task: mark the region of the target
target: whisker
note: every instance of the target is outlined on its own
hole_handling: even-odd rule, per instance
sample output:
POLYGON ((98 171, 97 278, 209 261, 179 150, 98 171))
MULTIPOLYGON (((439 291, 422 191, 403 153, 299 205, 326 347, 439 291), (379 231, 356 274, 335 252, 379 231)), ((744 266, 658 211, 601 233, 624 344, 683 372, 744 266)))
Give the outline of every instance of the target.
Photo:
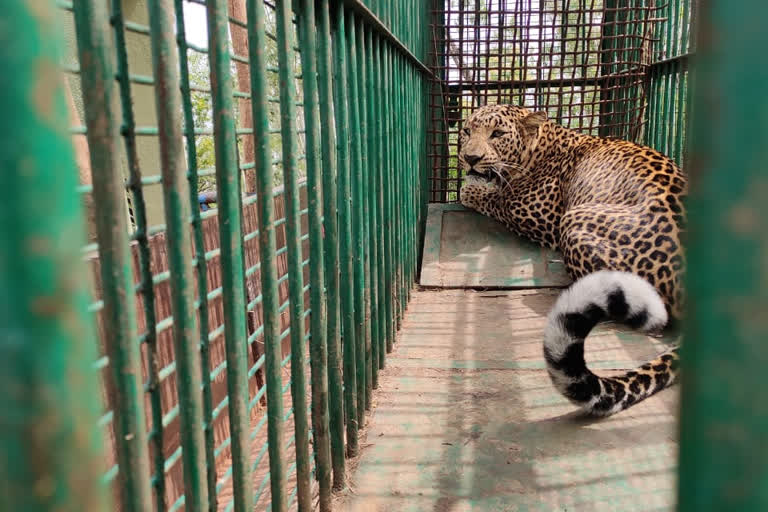
POLYGON ((510 189, 513 187, 512 186, 508 179, 504 176, 494 167, 493 167, 489 170, 505 184, 504 188, 506 189, 510 189))

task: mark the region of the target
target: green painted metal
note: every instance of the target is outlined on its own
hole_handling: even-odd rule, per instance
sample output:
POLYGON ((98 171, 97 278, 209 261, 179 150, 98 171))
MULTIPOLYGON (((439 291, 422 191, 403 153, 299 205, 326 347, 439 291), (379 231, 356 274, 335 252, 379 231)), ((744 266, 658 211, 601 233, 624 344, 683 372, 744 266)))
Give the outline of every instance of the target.
POLYGON ((357 423, 359 429, 365 424, 366 356, 365 344, 366 340, 365 273, 365 220, 363 183, 364 175, 362 159, 360 98, 358 84, 359 72, 357 58, 356 20, 352 11, 347 10, 345 24, 346 59, 348 75, 348 85, 350 150, 350 184, 352 204, 353 263, 355 328, 354 339, 355 344, 356 398, 357 423))
POLYGON ((654 60, 649 68, 647 84, 648 100, 646 115, 645 143, 663 152, 685 167, 685 160, 689 104, 687 97, 689 55, 694 49, 689 47, 689 34, 692 17, 692 6, 695 0, 677 0, 661 6, 660 17, 663 21, 659 26, 659 38, 656 44, 652 47, 654 60))
POLYGON ((377 110, 379 149, 378 153, 379 167, 378 183, 380 208, 380 219, 379 224, 381 232, 381 283, 380 295, 383 302, 383 335, 384 353, 382 357, 382 369, 386 358, 387 348, 390 342, 392 321, 391 288, 391 283, 389 278, 391 263, 389 247, 391 230, 389 222, 389 195, 388 182, 391 171, 388 160, 388 154, 389 146, 387 137, 388 133, 387 108, 387 88, 386 45, 383 40, 379 39, 377 65, 377 110))
POLYGON ((91 169, 98 169, 92 176, 94 198, 100 208, 96 217, 105 331, 110 343, 107 348, 113 383, 111 387, 111 401, 115 408, 114 426, 116 438, 121 440, 116 446, 122 503, 126 510, 137 511, 148 510, 151 506, 147 439, 143 404, 139 347, 137 342, 135 305, 133 295, 133 276, 129 251, 124 186, 120 173, 118 150, 119 129, 117 123, 112 37, 109 32, 105 7, 100 1, 84 0, 73 6, 80 64, 84 107, 91 164, 91 169))
POLYGON ((361 183, 362 191, 364 234, 363 232, 364 256, 364 324, 365 328, 363 345, 364 353, 365 383, 365 391, 364 410, 370 410, 372 403, 372 346, 373 328, 371 300, 372 294, 372 241, 371 234, 372 224, 370 193, 370 168, 369 123, 368 108, 369 100, 365 86, 368 79, 367 72, 365 30, 362 19, 357 18, 356 37, 358 79, 356 84, 358 97, 361 105, 359 110, 360 120, 361 171, 362 175, 361 183))
POLYGON ((306 131, 309 235, 310 239, 310 287, 311 322, 310 361, 312 389, 312 424, 315 459, 315 475, 319 485, 319 509, 323 512, 331 511, 331 463, 329 429, 329 401, 327 357, 327 319, 324 265, 322 183, 321 124, 318 92, 317 71, 318 49, 316 42, 316 17, 314 0, 303 0, 299 18, 301 55, 303 71, 304 112, 306 131))
POLYGON ((348 86, 345 17, 344 7, 342 3, 337 3, 335 12, 332 37, 334 60, 334 81, 336 97, 335 108, 336 125, 338 135, 336 148, 337 152, 338 184, 339 193, 338 212, 340 226, 339 241, 341 280, 341 315, 343 328, 344 394, 344 405, 346 424, 346 455, 352 457, 357 454, 358 446, 357 430, 358 425, 356 401, 357 393, 354 303, 354 270, 352 250, 353 238, 353 228, 351 206, 352 196, 350 179, 349 144, 350 136, 347 91, 348 86))
POLYGON ((395 266, 393 246, 395 242, 394 233, 394 180, 393 176, 395 172, 393 156, 393 143, 392 114, 394 109, 392 98, 392 55, 388 46, 383 46, 383 67, 382 74, 384 81, 384 91, 382 95, 384 101, 382 109, 383 113, 382 120, 384 124, 383 138, 384 142, 384 173, 382 186, 384 194, 385 213, 384 221, 386 237, 385 261, 386 269, 385 275, 387 311, 386 315, 387 327, 387 353, 392 352, 396 327, 395 272, 395 266))
POLYGON ((379 326, 379 368, 384 369, 387 350, 387 342, 389 335, 389 321, 391 312, 388 300, 386 247, 388 231, 385 227, 385 206, 384 177, 386 173, 384 161, 385 142, 384 138, 383 97, 384 93, 383 62, 383 46, 380 37, 374 38, 375 79, 374 83, 375 95, 376 143, 376 158, 377 166, 375 182, 377 208, 378 246, 378 263, 379 267, 378 278, 379 326))
POLYGON ((122 130, 129 172, 128 187, 132 194, 132 207, 137 231, 133 235, 138 245, 140 278, 138 291, 142 296, 144 318, 147 331, 145 337, 149 362, 146 388, 150 396, 152 428, 148 436, 153 448, 153 472, 152 485, 154 489, 155 505, 158 512, 165 511, 165 483, 163 439, 162 409, 157 362, 158 355, 154 289, 152 281, 151 257, 147 233, 147 217, 142 182, 142 176, 136 147, 135 122, 133 113, 124 20, 122 10, 122 2, 112 2, 111 18, 114 31, 117 60, 117 77, 120 89, 120 97, 122 116, 122 130))
MULTIPOLYGON (((195 252, 195 267, 197 278, 197 290, 208 291, 207 268, 201 216, 198 205, 198 171, 194 119, 190 88, 188 60, 180 57, 180 87, 182 98, 184 125, 184 135, 186 142, 186 153, 188 170, 187 177, 188 181, 195 252)), ((212 413, 213 413, 211 382, 209 371, 211 365, 209 333, 210 327, 208 311, 208 293, 198 292, 199 330, 200 357, 202 377, 203 425, 206 459, 206 472, 208 491, 209 512, 215 512, 218 508, 216 485, 216 471, 214 449, 215 442, 212 413)), ((175 0, 174 4, 177 27, 179 55, 187 55, 186 30, 184 19, 184 0, 175 0)), ((154 418, 155 411, 153 406, 153 421, 155 426, 159 424, 154 418)), ((147 326, 151 325, 147 319, 147 326)))
POLYGON ((327 301, 328 321, 328 339, 329 421, 331 436, 331 449, 333 473, 333 488, 337 490, 343 489, 346 484, 345 467, 343 396, 341 341, 340 298, 340 280, 339 233, 337 211, 338 192, 337 177, 337 164, 334 152, 336 145, 336 135, 334 117, 332 80, 333 76, 330 12, 329 2, 322 2, 319 9, 318 66, 318 82, 323 151, 322 155, 323 175, 323 211, 324 211, 327 301))
MULTIPOLYGON (((240 174, 237 156, 232 84, 230 77, 231 61, 229 48, 226 0, 209 0, 207 4, 209 58, 213 115, 216 168, 217 200, 219 215, 219 235, 223 299, 224 331, 227 365, 227 389, 232 451, 233 489, 235 511, 250 511, 253 507, 253 493, 251 479, 248 397, 247 338, 245 315, 244 261, 241 212, 242 206, 240 174)), ((282 403, 279 397, 280 386, 269 381, 270 376, 279 375, 279 369, 274 369, 274 358, 266 358, 267 384, 278 391, 268 395, 270 410, 270 434, 277 433, 269 439, 281 439, 282 403), (272 414, 272 406, 277 406, 279 411, 275 418, 272 414)), ((273 499, 280 503, 280 491, 274 493, 274 487, 282 488, 281 472, 273 471, 273 480, 278 482, 273 488, 273 499)), ((280 452, 282 443, 271 442, 270 447, 270 462, 272 462, 272 451, 280 452)))
MULTIPOLYGON (((294 435, 298 505, 300 511, 310 511, 312 507, 309 446, 309 427, 306 390, 306 351, 305 336, 303 275, 298 178, 298 158, 299 151, 296 130, 296 92, 293 66, 295 61, 291 3, 286 1, 276 3, 276 19, 280 90, 280 116, 284 185, 285 189, 286 235, 290 304, 291 374, 291 387, 293 403, 294 435)), ((271 470, 272 492, 272 511, 281 512, 285 509, 284 498, 275 493, 275 472, 271 470)), ((272 438, 270 444, 282 443, 281 438, 272 438)))
POLYGON ((765 116, 768 106, 763 87, 768 79, 768 67, 752 64, 764 61, 768 35, 761 23, 768 11, 765 3, 755 0, 741 2, 736 10, 731 2, 715 0, 702 4, 695 73, 694 108, 696 122, 691 125, 691 197, 689 203, 689 263, 687 275, 688 317, 683 357, 680 445, 679 510, 764 510, 768 508, 768 433, 768 389, 763 381, 768 355, 764 342, 768 335, 768 325, 764 312, 768 297, 765 281, 766 241, 768 237, 766 195, 768 149, 765 116))
POLYGON ((369 237, 370 251, 369 288, 371 336, 371 359, 370 363, 371 371, 371 388, 375 390, 378 386, 379 354, 381 335, 381 319, 379 287, 379 259, 380 233, 378 221, 379 206, 378 201, 378 140, 376 136, 376 128, 377 120, 375 106, 376 99, 375 90, 376 79, 374 65, 373 30, 365 30, 365 57, 366 74, 362 93, 366 95, 366 105, 367 147, 365 153, 367 161, 367 176, 370 233, 369 237))
POLYGON ((152 0, 148 2, 157 117, 158 121, 165 218, 167 229, 167 250, 170 275, 171 303, 174 324, 173 336, 178 388, 182 457, 184 465, 185 509, 193 511, 207 510, 208 502, 203 431, 200 427, 202 412, 200 352, 197 343, 198 330, 195 316, 192 267, 188 264, 192 259, 192 246, 189 227, 190 209, 181 119, 181 97, 178 78, 178 57, 174 36, 174 12, 171 0, 152 0))
POLYGON ((357 429, 363 425, 387 350, 391 350, 415 276, 418 224, 425 151, 424 84, 430 73, 420 59, 426 55, 425 6, 416 1, 376 2, 373 10, 356 0, 334 3, 332 28, 329 2, 275 2, 276 34, 267 34, 264 1, 247 1, 247 21, 228 19, 224 0, 207 1, 209 50, 185 42, 184 0, 148 0, 149 24, 145 26, 123 19, 123 5, 111 6, 116 49, 111 46, 106 14, 91 1, 58 1, 59 7, 76 12, 87 125, 72 130, 89 136, 96 199, 104 301, 103 305, 110 343, 109 363, 113 371, 118 464, 109 471, 106 481, 118 476, 124 510, 218 510, 217 494, 231 478, 233 500, 224 509, 250 510, 269 479, 273 510, 285 510, 297 496, 300 511, 311 508, 308 410, 298 405, 284 415, 281 369, 289 360, 281 355, 281 340, 291 334, 291 389, 294 404, 306 403, 305 350, 309 339, 316 479, 320 481, 320 510, 330 509, 331 469, 334 489, 345 486, 345 456, 358 453, 357 429), (259 202, 259 264, 245 270, 243 244, 257 233, 242 234, 240 169, 257 169, 257 194, 246 202, 259 202), (211 93, 214 128, 196 127, 189 67, 187 51, 208 54, 212 90, 194 89, 198 93, 211 93), (132 75, 128 68, 127 33, 152 39, 153 76, 132 75), (158 126, 135 126, 132 91, 134 84, 154 87, 158 126), (136 136, 159 140, 161 175, 142 178, 136 148, 136 136), (137 242, 146 333, 137 337, 133 280, 128 242, 137 242), (162 186, 166 217, 163 226, 147 226, 144 185, 162 186), (218 209, 201 215, 197 207, 198 178, 214 174, 217 181, 218 209), (138 347, 147 343, 148 393, 153 429, 148 441, 144 428, 138 347), (169 271, 152 276, 149 235, 166 232, 169 271), (114 76, 119 86, 129 180, 125 185, 120 176, 114 76), (185 493, 168 506, 165 471, 179 460, 184 464, 185 493), (274 219, 272 171, 276 161, 283 166, 286 219, 274 219), (251 52, 247 58, 229 53, 228 23, 247 28, 251 52), (172 327, 176 360, 164 368, 156 367, 158 334, 172 327), (274 159, 270 145, 269 103, 280 104, 282 157, 274 159), (153 285, 169 282, 173 317, 157 322, 153 285), (196 136, 214 135, 216 168, 199 170, 196 136), (179 404, 169 412, 160 400, 160 381, 174 372, 179 378, 179 404), (178 420, 181 426, 181 447, 165 461, 163 425, 178 420), (254 128, 237 130, 233 97, 251 99, 254 128), (217 214, 220 249, 205 254, 202 220, 217 214), (232 91, 231 60, 249 64, 251 91, 232 91), (227 360, 210 372, 209 342, 224 333, 227 360), (255 138, 257 161, 238 164, 237 136, 255 138), (213 421, 228 407, 231 437, 214 447, 213 421), (224 326, 209 333, 208 304, 223 296, 224 326), (264 325, 249 338, 245 329, 246 310, 262 304, 264 325), (260 333, 265 338, 265 355, 248 372, 246 350, 260 333), (227 371, 227 396, 213 409, 211 377, 227 371), (306 158, 309 209, 299 211, 299 160, 306 158), (245 306, 245 277, 259 271, 263 293, 245 306), (294 415, 296 463, 287 459, 283 424, 294 415), (252 431, 249 410, 265 392, 269 403, 266 417, 252 431), (222 286, 208 291, 207 259, 221 260, 222 286), (263 366, 268 382, 253 398, 248 395, 248 375, 263 366), (266 422, 270 441, 253 461, 249 442, 266 422), (301 31, 302 72, 294 73, 293 13, 301 31), (254 488, 251 470, 269 449, 270 473, 254 488), (138 231, 129 237, 125 215, 125 187, 131 192, 138 231), (299 155, 296 106, 304 106, 306 156, 299 155), (217 481, 216 456, 230 446, 232 464, 217 481), (269 97, 267 73, 279 74, 280 98, 269 97), (276 251, 275 228, 286 223, 287 248, 276 251), (267 37, 276 44, 279 66, 266 63, 267 37), (278 279, 276 265, 278 254, 287 255, 289 275, 278 279), (290 307, 291 331, 279 332, 279 315, 290 307), (278 305, 278 285, 287 280, 291 300, 278 305), (303 79, 304 100, 296 102, 295 79, 303 79), (308 213, 309 234, 301 237, 301 215, 308 213), (287 477, 296 469, 298 486, 291 494, 287 477), (303 261, 301 244, 309 238, 310 259, 303 261), (309 270, 310 287, 303 287, 304 266, 309 270), (310 313, 310 337, 304 336, 304 322, 310 313), (311 310, 304 310, 304 295, 309 289, 311 310), (152 443, 153 469, 149 472, 148 444, 152 443))
MULTIPOLYGON (((97 345, 91 317, 87 312, 87 279, 79 246, 84 239, 80 198, 74 193, 77 183, 59 66, 63 38, 51 5, 12 0, 5 3, 3 17, 14 22, 0 25, 0 44, 9 51, 0 52, 0 63, 7 74, 0 97, 0 165, 3 169, 5 198, 0 206, 0 228, 6 248, 0 256, 0 324, 4 330, 0 340, 0 406, 3 412, 0 424, 0 452, 1 510, 46 511, 108 510, 106 496, 98 478, 102 468, 101 435, 95 426, 101 406, 96 375, 92 367, 97 345)), ((149 505, 148 483, 144 478, 137 487, 149 505)), ((136 467, 147 467, 145 455, 129 460, 136 467)), ((146 448, 129 442, 129 458, 134 448, 146 448)), ((88 71, 98 77, 98 69, 88 71)), ((139 383, 130 377, 132 387, 139 383)), ((120 427, 131 425, 121 420, 120 427)))

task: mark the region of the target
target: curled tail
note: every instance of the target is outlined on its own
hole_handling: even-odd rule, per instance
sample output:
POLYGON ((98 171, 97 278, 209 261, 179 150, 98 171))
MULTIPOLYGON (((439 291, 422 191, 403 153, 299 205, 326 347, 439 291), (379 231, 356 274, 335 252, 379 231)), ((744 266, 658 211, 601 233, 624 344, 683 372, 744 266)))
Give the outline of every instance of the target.
POLYGON ((585 337, 601 321, 612 320, 646 332, 658 331, 666 325, 668 318, 666 309, 657 291, 645 280, 631 273, 608 271, 601 271, 582 277, 560 295, 549 315, 545 332, 544 353, 550 377, 556 388, 569 400, 591 414, 602 416, 608 416, 625 409, 674 383, 678 376, 678 346, 659 355, 656 359, 622 375, 611 377, 598 377, 587 368, 584 356, 585 337))

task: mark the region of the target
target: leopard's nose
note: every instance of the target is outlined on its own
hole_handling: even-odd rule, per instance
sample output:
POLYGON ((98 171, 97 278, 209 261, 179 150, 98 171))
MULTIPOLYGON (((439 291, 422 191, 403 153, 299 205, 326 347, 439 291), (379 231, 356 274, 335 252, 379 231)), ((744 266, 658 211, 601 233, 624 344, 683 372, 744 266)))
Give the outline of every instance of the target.
POLYGON ((473 166, 477 163, 482 159, 484 155, 465 154, 465 158, 466 162, 471 166, 473 166))

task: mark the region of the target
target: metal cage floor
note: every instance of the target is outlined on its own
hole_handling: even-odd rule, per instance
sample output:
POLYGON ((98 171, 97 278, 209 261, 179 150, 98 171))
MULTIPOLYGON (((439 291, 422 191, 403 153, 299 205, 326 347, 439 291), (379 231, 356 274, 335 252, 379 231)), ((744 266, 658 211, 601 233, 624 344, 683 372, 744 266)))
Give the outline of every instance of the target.
MULTIPOLYGON (((352 476, 351 493, 341 510, 360 512, 388 511, 599 511, 658 511, 674 509, 676 479, 678 387, 671 388, 611 418, 595 421, 582 417, 551 386, 541 354, 541 335, 546 315, 558 292, 552 289, 512 291, 428 290, 415 291, 394 350, 382 374, 358 469, 352 476)), ((590 336, 587 349, 588 364, 599 374, 634 367, 656 352, 667 342, 603 325, 590 336)))

